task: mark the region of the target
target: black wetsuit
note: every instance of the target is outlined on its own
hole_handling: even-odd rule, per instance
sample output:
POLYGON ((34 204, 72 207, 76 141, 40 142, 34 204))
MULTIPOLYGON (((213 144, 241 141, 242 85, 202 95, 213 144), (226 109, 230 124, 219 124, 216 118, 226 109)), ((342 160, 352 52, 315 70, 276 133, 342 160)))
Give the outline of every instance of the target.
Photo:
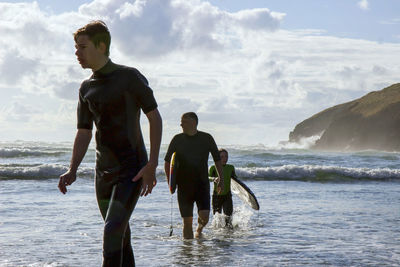
MULTIPOLYGON (((224 215, 231 216, 233 212, 233 206, 231 190, 231 178, 235 178, 236 176, 235 170, 234 166, 229 164, 225 164, 222 169, 224 178, 224 187, 222 192, 218 194, 218 188, 216 183, 214 183, 214 189, 212 198, 213 214, 217 212, 220 213, 223 209, 224 215)), ((212 165, 209 171, 209 177, 217 177, 217 173, 215 165, 212 165)))
POLYGON ((164 160, 169 163, 173 152, 177 152, 176 156, 179 163, 177 174, 178 200, 180 212, 182 217, 193 217, 193 206, 195 201, 198 209, 199 210, 210 210, 210 186, 208 178, 208 159, 210 151, 215 161, 219 161, 220 157, 217 146, 213 138, 210 134, 204 132, 198 131, 195 135, 191 136, 183 133, 174 136, 169 146, 166 154, 164 160))
POLYGON ((105 222, 103 246, 104 266, 134 266, 134 258, 130 240, 130 234, 129 219, 139 197, 142 181, 132 182, 131 180, 148 161, 145 147, 140 127, 140 110, 147 113, 157 108, 157 104, 146 79, 137 69, 114 64, 110 60, 104 67, 97 71, 88 79, 83 82, 79 91, 78 116, 78 129, 92 129, 94 121, 96 125, 96 195, 100 211, 105 222))

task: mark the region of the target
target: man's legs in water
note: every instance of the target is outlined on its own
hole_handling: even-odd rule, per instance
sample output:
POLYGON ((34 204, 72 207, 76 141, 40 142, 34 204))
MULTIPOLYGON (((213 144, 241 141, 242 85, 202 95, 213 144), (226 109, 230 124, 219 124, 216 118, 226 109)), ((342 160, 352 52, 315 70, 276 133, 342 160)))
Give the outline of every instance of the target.
POLYGON ((130 267, 135 266, 135 263, 133 251, 131 243, 131 233, 129 223, 128 223, 126 231, 124 236, 123 245, 123 251, 122 263, 122 267, 130 267))
POLYGON ((227 227, 229 228, 233 228, 232 221, 233 205, 232 198, 232 194, 229 192, 226 196, 223 205, 223 211, 226 217, 225 218, 225 222, 227 227))
POLYGON ((199 238, 201 236, 203 228, 205 227, 209 220, 209 214, 210 210, 200 210, 198 213, 198 226, 196 230, 195 237, 193 234, 193 225, 192 227, 193 221, 193 217, 183 217, 183 238, 186 239, 193 239, 193 237, 199 238))
POLYGON ((181 216, 183 220, 183 238, 186 239, 193 239, 193 204, 194 206, 193 194, 191 188, 185 187, 185 189, 182 185, 178 185, 178 190, 177 195, 179 208, 181 216))
POLYGON ((207 179, 206 181, 207 183, 194 186, 193 185, 185 187, 178 185, 178 200, 180 212, 183 219, 183 239, 193 239, 193 211, 194 203, 195 201, 198 209, 198 225, 195 236, 196 238, 200 236, 203 228, 208 223, 210 210, 210 202, 209 183, 207 179))
POLYGON ((197 226, 195 237, 197 238, 201 237, 203 228, 205 227, 209 220, 209 216, 210 210, 199 210, 198 213, 198 228, 197 226))
POLYGON ((131 238, 130 233, 129 220, 139 196, 141 185, 141 181, 133 183, 129 180, 124 181, 124 182, 111 185, 109 181, 105 181, 101 179, 103 177, 96 176, 96 193, 99 206, 102 216, 105 221, 103 244, 103 253, 104 257, 103 266, 134 266, 134 258, 130 240, 131 238))
POLYGON ((183 217, 183 238, 186 239, 193 239, 193 229, 192 225, 193 221, 193 217, 183 217))
POLYGON ((212 202, 213 214, 218 213, 216 212, 221 213, 222 213, 222 208, 224 199, 219 195, 217 195, 213 194, 212 198, 212 202))

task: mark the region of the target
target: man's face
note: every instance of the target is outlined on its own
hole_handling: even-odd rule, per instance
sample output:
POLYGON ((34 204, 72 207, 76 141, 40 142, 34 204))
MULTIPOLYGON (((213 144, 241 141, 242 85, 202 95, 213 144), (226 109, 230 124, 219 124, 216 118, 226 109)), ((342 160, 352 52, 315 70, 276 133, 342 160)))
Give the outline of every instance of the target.
POLYGON ((228 154, 226 152, 222 151, 221 153, 220 151, 220 156, 222 165, 226 165, 228 160, 228 154))
POLYGON ((187 134, 192 132, 196 130, 196 124, 195 120, 190 118, 184 117, 182 117, 181 120, 181 126, 183 130, 184 131, 182 132, 187 134))
POLYGON ((100 46, 96 48, 92 41, 88 38, 90 37, 86 35, 79 35, 77 38, 75 46, 76 50, 75 54, 77 57, 79 63, 82 67, 83 68, 95 68, 97 63, 102 56, 104 56, 104 54, 100 46))

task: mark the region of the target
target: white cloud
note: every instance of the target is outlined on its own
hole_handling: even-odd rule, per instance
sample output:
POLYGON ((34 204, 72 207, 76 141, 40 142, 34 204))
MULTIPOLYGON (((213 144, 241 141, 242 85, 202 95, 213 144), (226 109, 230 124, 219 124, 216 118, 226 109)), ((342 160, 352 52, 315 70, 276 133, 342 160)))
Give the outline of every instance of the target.
POLYGON ((368 0, 362 0, 358 2, 358 5, 360 9, 364 10, 368 10, 369 8, 369 4, 368 0))
POLYGON ((78 82, 70 82, 64 81, 63 83, 59 83, 59 86, 56 86, 54 87, 54 91, 55 95, 61 98, 73 100, 76 100, 78 96, 78 92, 77 89, 79 89, 80 85, 78 82))
POLYGON ((0 16, 1 20, 0 29, 1 38, 0 43, 8 49, 17 49, 21 55, 29 57, 47 57, 52 56, 52 53, 59 51, 67 46, 66 40, 71 39, 64 30, 67 23, 54 23, 54 17, 40 10, 37 2, 31 3, 19 3, 15 4, 5 3, 0 3, 0 16))
POLYGON ((159 101, 159 107, 160 111, 164 114, 163 117, 168 120, 173 120, 178 118, 180 120, 181 115, 186 112, 198 110, 201 105, 201 103, 197 102, 196 101, 189 98, 171 98, 173 99, 169 99, 167 102, 161 101, 163 100, 159 101))
POLYGON ((36 60, 25 57, 19 54, 18 50, 10 49, 0 60, 0 74, 1 72, 0 80, 10 85, 15 85, 20 81, 27 75, 34 75, 39 64, 36 60))
POLYGON ((377 76, 390 74, 390 70, 384 67, 378 65, 374 65, 372 68, 372 73, 377 76))
POLYGON ((103 19, 109 26, 112 34, 111 57, 115 62, 136 67, 148 78, 156 96, 164 121, 164 133, 163 142, 169 142, 171 136, 180 131, 179 122, 182 113, 188 111, 199 112, 201 129, 214 133, 220 143, 273 143, 286 138, 288 133, 299 122, 315 113, 333 105, 345 102, 398 81, 400 70, 393 56, 400 53, 399 45, 333 37, 314 30, 290 31, 279 29, 285 14, 272 12, 266 8, 243 10, 232 13, 220 9, 207 2, 198 0, 155 0, 149 1, 97 0, 81 6, 79 11, 55 15, 44 12, 35 3, 15 4, 0 3, 0 44, 3 48, 0 52, 0 102, 2 106, 1 125, 2 133, 11 132, 24 122, 23 126, 43 138, 64 139, 73 135, 76 127, 76 113, 77 91, 82 80, 90 75, 90 71, 81 69, 75 60, 72 33, 92 19, 103 19), (51 135, 38 128, 46 129, 51 126, 51 135))
POLYGON ((276 30, 279 28, 281 20, 284 18, 285 14, 281 13, 274 12, 270 12, 268 8, 257 8, 259 9, 243 10, 238 12, 230 15, 234 23, 240 27, 247 28, 245 29, 252 30, 271 31, 276 30))
POLYGON ((113 35, 113 40, 123 52, 137 57, 146 56, 155 56, 167 54, 174 51, 195 49, 220 50, 224 48, 224 42, 217 37, 225 31, 233 31, 234 28, 248 30, 272 31, 277 29, 284 14, 271 12, 267 9, 258 9, 241 11, 236 13, 228 13, 213 6, 209 3, 196 0, 143 0, 132 3, 122 1, 96 0, 91 3, 81 6, 80 11, 83 15, 102 18, 108 22, 113 35))
POLYGON ((28 123, 32 119, 32 115, 40 113, 40 110, 36 107, 32 105, 28 104, 25 104, 18 101, 14 101, 11 105, 7 107, 3 107, 1 111, 1 116, 3 121, 7 120, 12 121, 18 121, 24 123, 28 123))

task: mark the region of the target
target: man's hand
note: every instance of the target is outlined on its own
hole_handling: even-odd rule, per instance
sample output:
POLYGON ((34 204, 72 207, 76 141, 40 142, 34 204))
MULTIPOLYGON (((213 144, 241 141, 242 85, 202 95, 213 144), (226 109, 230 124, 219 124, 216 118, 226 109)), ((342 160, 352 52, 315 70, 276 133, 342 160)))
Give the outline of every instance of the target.
POLYGON ((217 178, 216 177, 217 183, 217 190, 218 194, 221 194, 223 191, 224 187, 224 183, 223 179, 217 178))
POLYGON ((67 172, 60 176, 58 187, 61 193, 65 194, 67 192, 67 188, 66 187, 70 185, 74 182, 75 182, 76 178, 76 172, 74 171, 68 170, 67 172))
POLYGON ((138 173, 138 174, 131 180, 135 182, 143 178, 141 193, 140 195, 143 196, 147 196, 147 195, 152 193, 152 189, 156 186, 157 182, 156 175, 156 166, 150 163, 147 163, 138 173))
POLYGON ((216 185, 217 183, 217 193, 219 194, 223 191, 224 187, 223 181, 222 183, 221 180, 219 177, 215 177, 213 181, 216 185))
POLYGON ((222 191, 223 193, 224 185, 223 167, 220 159, 219 161, 215 161, 215 166, 217 171, 218 177, 218 179, 217 186, 218 184, 217 191, 219 195, 222 191))
POLYGON ((87 129, 78 129, 75 139, 73 149, 71 161, 68 171, 60 176, 58 187, 60 191, 64 194, 67 192, 67 186, 71 185, 76 179, 76 174, 78 167, 86 153, 92 136, 92 131, 87 129))

